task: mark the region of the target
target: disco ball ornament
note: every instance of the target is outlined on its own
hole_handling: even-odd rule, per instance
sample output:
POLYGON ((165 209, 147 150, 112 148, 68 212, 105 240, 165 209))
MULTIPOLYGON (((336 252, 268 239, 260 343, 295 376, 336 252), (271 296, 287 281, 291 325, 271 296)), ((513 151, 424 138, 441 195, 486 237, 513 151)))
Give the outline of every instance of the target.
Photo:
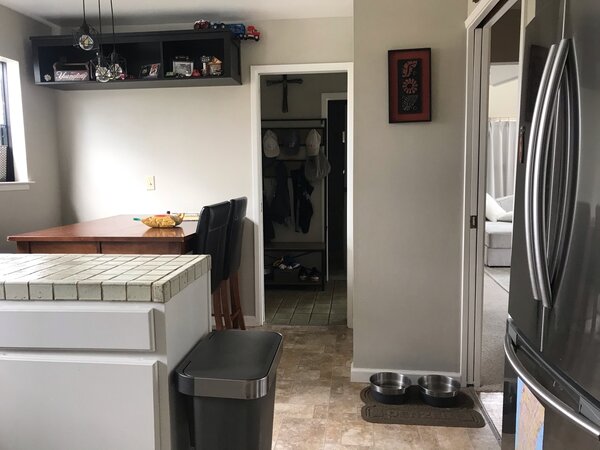
POLYGON ((117 63, 109 65, 109 68, 111 80, 121 79, 121 75, 123 74, 123 70, 121 66, 117 63))
POLYGON ((95 76, 97 81, 103 83, 109 82, 111 79, 111 72, 109 68, 109 67, 104 66, 100 65, 96 67, 95 76))
POLYGON ((94 49, 95 43, 95 42, 91 35, 85 34, 84 34, 80 36, 78 40, 78 44, 81 49, 86 51, 90 51, 94 49))

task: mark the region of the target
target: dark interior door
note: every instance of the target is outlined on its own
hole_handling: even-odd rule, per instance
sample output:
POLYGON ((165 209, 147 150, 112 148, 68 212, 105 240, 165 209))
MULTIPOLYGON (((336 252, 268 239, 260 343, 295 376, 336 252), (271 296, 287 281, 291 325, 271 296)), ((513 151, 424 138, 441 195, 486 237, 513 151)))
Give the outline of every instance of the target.
POLYGON ((327 190, 328 196, 327 200, 328 222, 329 272, 331 276, 346 275, 346 194, 347 190, 346 177, 346 160, 347 100, 329 100, 328 105, 328 124, 327 139, 328 156, 331 166, 331 171, 328 177, 327 190))

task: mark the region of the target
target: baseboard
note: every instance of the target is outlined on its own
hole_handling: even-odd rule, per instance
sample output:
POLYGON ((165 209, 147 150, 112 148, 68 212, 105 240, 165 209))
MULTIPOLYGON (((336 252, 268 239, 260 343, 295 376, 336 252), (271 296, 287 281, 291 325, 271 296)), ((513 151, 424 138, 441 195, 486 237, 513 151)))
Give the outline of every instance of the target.
POLYGON ((257 317, 255 316, 246 316, 245 314, 244 318, 245 324, 247 327, 254 327, 261 326, 257 317))
POLYGON ((412 382, 416 384, 418 377, 426 375, 433 375, 431 374, 448 376, 460 380, 461 378, 460 373, 433 371, 420 371, 396 369, 376 368, 367 368, 355 367, 353 362, 352 364, 351 369, 351 381, 354 382, 368 383, 371 375, 380 372, 393 372, 402 374, 410 377, 412 382))

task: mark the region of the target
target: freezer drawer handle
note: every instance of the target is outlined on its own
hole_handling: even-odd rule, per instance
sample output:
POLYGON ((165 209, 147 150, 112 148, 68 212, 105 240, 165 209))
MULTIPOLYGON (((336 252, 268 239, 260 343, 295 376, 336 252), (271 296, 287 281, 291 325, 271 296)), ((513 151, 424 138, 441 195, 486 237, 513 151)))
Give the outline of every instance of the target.
POLYGON ((577 425, 593 435, 598 440, 600 440, 600 427, 578 412, 573 409, 557 398, 548 391, 532 376, 529 373, 521 363, 517 357, 514 345, 510 336, 506 333, 504 344, 504 351, 509 362, 518 375, 522 380, 534 393, 554 410, 558 413, 564 416, 577 425))

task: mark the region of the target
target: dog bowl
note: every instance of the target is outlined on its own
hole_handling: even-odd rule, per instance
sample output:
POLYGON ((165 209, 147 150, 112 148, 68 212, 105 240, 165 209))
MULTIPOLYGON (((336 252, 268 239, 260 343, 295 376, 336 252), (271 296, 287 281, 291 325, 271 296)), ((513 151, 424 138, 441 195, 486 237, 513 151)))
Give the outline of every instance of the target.
POLYGON ((398 404, 404 402, 405 398, 406 390, 413 383, 407 376, 391 372, 381 372, 375 374, 370 377, 371 389, 373 397, 376 401, 388 404, 398 404))
POLYGON ((451 377, 440 375, 429 375, 418 378, 418 384, 422 399, 428 404, 432 406, 443 407, 447 407, 454 406, 461 386, 459 381, 451 377))

